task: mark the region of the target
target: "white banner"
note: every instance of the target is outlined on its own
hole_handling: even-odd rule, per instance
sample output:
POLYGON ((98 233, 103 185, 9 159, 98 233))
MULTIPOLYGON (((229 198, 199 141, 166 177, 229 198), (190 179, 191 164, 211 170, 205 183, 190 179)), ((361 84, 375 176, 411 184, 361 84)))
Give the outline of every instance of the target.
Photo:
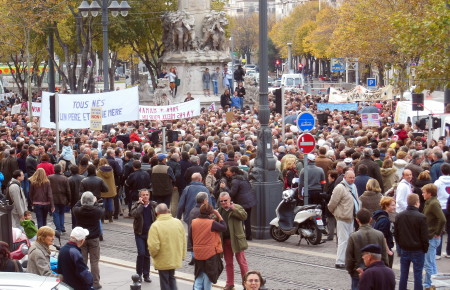
POLYGON ((20 113, 22 105, 21 104, 17 104, 17 105, 12 106, 11 111, 11 115, 18 114, 20 113))
MULTIPOLYGON (((93 94, 59 94, 59 128, 62 130, 69 129, 81 129, 90 127, 90 121, 91 107, 102 107, 102 124, 105 125, 120 122, 138 120, 139 114, 139 105, 138 86, 132 88, 110 92, 93 94)), ((50 106, 49 99, 50 93, 44 91, 42 95, 41 120, 41 127, 48 128, 54 128, 55 124, 50 121, 50 106)))
POLYGON ((139 120, 172 120, 189 118, 200 115, 200 99, 190 101, 173 105, 163 106, 139 106, 139 120))

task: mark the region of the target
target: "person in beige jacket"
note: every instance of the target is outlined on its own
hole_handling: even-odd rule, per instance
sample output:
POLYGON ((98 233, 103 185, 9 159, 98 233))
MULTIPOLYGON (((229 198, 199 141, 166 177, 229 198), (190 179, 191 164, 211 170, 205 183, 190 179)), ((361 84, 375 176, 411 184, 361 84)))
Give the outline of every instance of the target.
POLYGON ((348 170, 345 174, 343 181, 336 186, 332 193, 328 208, 335 217, 337 221, 337 231, 338 245, 336 263, 336 268, 345 268, 345 255, 348 239, 354 228, 354 217, 356 213, 360 208, 360 203, 358 197, 356 186, 354 184, 355 178, 355 174, 352 170, 348 170))

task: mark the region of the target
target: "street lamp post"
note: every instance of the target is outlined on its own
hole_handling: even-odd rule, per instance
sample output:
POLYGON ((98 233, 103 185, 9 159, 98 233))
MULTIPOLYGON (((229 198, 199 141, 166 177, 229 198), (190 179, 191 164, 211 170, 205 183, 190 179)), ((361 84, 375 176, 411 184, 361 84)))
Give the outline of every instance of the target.
POLYGON ((276 161, 272 149, 272 134, 271 130, 268 126, 270 113, 268 98, 268 39, 267 16, 267 0, 259 0, 259 22, 260 72, 260 93, 258 113, 258 119, 260 123, 260 129, 258 130, 257 149, 257 154, 251 175, 254 180, 253 185, 257 198, 257 205, 252 215, 252 231, 256 239, 266 239, 270 238, 270 227, 269 223, 275 216, 275 209, 281 198, 282 188, 282 184, 277 180, 276 161))
POLYGON ((82 17, 88 17, 90 12, 93 17, 99 16, 98 15, 101 10, 102 16, 102 21, 103 43, 103 70, 104 90, 105 92, 109 91, 109 61, 108 38, 108 26, 109 22, 108 17, 108 10, 110 10, 113 17, 117 17, 119 13, 124 17, 128 15, 128 12, 131 8, 128 3, 124 0, 120 4, 115 0, 114 0, 109 4, 110 0, 101 0, 102 5, 100 6, 96 0, 94 0, 90 5, 87 0, 83 0, 78 8, 81 13, 82 17))
POLYGON ((288 73, 292 73, 292 43, 287 43, 288 47, 288 73))

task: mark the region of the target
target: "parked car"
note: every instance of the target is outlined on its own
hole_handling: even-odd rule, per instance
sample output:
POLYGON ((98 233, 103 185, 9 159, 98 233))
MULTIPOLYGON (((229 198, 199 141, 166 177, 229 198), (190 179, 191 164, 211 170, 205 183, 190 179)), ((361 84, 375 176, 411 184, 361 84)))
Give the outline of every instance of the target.
POLYGON ((72 289, 71 287, 61 281, 61 279, 54 277, 40 276, 35 274, 27 273, 18 273, 4 272, 0 272, 0 289, 5 290, 30 289, 53 290, 68 290, 72 289))

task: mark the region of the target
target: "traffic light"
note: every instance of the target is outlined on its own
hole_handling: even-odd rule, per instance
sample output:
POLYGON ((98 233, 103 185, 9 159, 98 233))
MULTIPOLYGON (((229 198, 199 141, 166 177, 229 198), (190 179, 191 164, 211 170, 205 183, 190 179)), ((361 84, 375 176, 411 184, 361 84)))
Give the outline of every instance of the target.
POLYGON ((303 66, 304 65, 300 63, 299 65, 298 63, 298 71, 301 72, 302 72, 303 66))
POLYGON ((281 63, 279 59, 278 58, 275 62, 275 68, 278 69, 280 68, 280 65, 281 63))

